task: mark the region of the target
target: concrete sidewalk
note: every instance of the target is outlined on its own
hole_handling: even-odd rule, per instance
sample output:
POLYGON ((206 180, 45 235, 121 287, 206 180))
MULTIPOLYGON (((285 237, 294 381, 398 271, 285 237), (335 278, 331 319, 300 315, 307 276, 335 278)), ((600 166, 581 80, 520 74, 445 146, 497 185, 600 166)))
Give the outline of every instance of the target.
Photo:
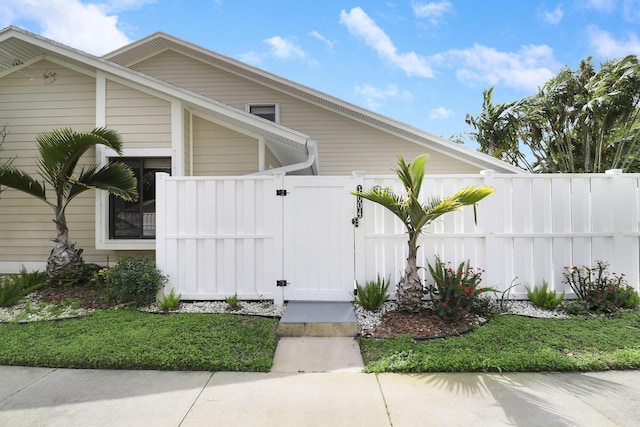
POLYGON ((306 426, 398 426, 640 426, 640 371, 618 371, 594 373, 446 374, 423 374, 419 375, 344 373, 234 373, 82 370, 0 366, 0 426, 306 426))

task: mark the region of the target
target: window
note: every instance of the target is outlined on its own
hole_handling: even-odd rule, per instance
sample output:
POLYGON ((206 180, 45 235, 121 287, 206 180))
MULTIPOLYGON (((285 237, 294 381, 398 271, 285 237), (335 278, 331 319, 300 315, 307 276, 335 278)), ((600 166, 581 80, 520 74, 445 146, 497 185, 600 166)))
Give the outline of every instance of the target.
POLYGON ((250 113, 271 121, 278 123, 279 121, 279 109, 277 104, 247 104, 247 111, 250 113))
POLYGON ((112 162, 117 161, 127 164, 131 167, 138 181, 138 187, 139 199, 134 202, 128 202, 114 195, 109 196, 109 239, 155 239, 155 173, 160 172, 171 173, 171 158, 120 157, 111 159, 112 162))

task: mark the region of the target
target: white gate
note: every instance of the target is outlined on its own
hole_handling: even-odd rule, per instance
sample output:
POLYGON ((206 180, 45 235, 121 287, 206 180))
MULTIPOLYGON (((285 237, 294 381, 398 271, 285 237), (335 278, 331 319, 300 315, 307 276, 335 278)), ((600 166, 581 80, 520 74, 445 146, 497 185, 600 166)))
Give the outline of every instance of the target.
POLYGON ((283 199, 283 283, 284 300, 349 301, 353 300, 354 276, 354 228, 351 222, 355 198, 349 193, 355 189, 345 177, 307 177, 285 176, 283 187, 287 192, 283 199))

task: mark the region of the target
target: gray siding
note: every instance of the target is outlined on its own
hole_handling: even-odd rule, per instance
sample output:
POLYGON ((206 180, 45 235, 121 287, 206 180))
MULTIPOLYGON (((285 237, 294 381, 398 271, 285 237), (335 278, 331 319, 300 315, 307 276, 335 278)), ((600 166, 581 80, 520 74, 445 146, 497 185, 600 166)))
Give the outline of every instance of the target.
POLYGON ((235 132, 201 118, 194 116, 193 124, 194 130, 193 175, 200 176, 244 175, 258 171, 258 144, 257 140, 235 132))

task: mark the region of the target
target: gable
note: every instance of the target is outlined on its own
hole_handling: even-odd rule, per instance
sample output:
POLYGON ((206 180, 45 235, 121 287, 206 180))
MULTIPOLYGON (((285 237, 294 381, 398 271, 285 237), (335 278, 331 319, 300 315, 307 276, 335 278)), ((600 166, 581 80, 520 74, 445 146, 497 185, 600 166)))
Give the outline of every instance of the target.
POLYGON ((399 154, 410 160, 421 154, 428 153, 430 157, 428 168, 429 173, 477 173, 483 168, 445 154, 350 118, 333 111, 231 73, 171 49, 167 49, 131 66, 137 70, 240 109, 244 109, 248 103, 278 104, 281 125, 301 131, 317 142, 322 175, 349 175, 355 170, 364 170, 368 173, 381 174, 390 174, 399 154))
MULTIPOLYGON (((490 169, 504 173, 527 173, 527 172, 486 154, 481 153, 378 114, 364 109, 331 96, 192 44, 163 33, 157 33, 105 56, 111 60, 131 67, 135 67, 160 78, 169 78, 181 80, 181 84, 201 93, 211 92, 216 86, 220 88, 219 96, 223 96, 225 85, 221 83, 210 86, 204 81, 210 77, 209 73, 218 74, 220 83, 230 75, 239 77, 248 85, 254 84, 291 97, 332 112, 376 129, 383 133, 422 147, 421 152, 429 152, 435 157, 436 152, 445 157, 452 157, 449 163, 464 163, 467 170, 471 164, 475 170, 490 169), (190 78, 176 76, 178 70, 182 73, 190 78), (202 65, 209 66, 209 72, 202 65), (223 71, 227 76, 223 76, 219 71, 223 71), (173 75, 168 69, 174 70, 173 75)), ((293 127, 297 131, 306 132, 304 129, 293 127)), ((322 142, 318 140, 318 145, 322 148, 322 142)), ((238 105, 243 102, 238 102, 230 105, 238 105)), ((365 151, 370 147, 361 147, 365 151)), ((391 144, 395 140, 390 138, 391 144)))

